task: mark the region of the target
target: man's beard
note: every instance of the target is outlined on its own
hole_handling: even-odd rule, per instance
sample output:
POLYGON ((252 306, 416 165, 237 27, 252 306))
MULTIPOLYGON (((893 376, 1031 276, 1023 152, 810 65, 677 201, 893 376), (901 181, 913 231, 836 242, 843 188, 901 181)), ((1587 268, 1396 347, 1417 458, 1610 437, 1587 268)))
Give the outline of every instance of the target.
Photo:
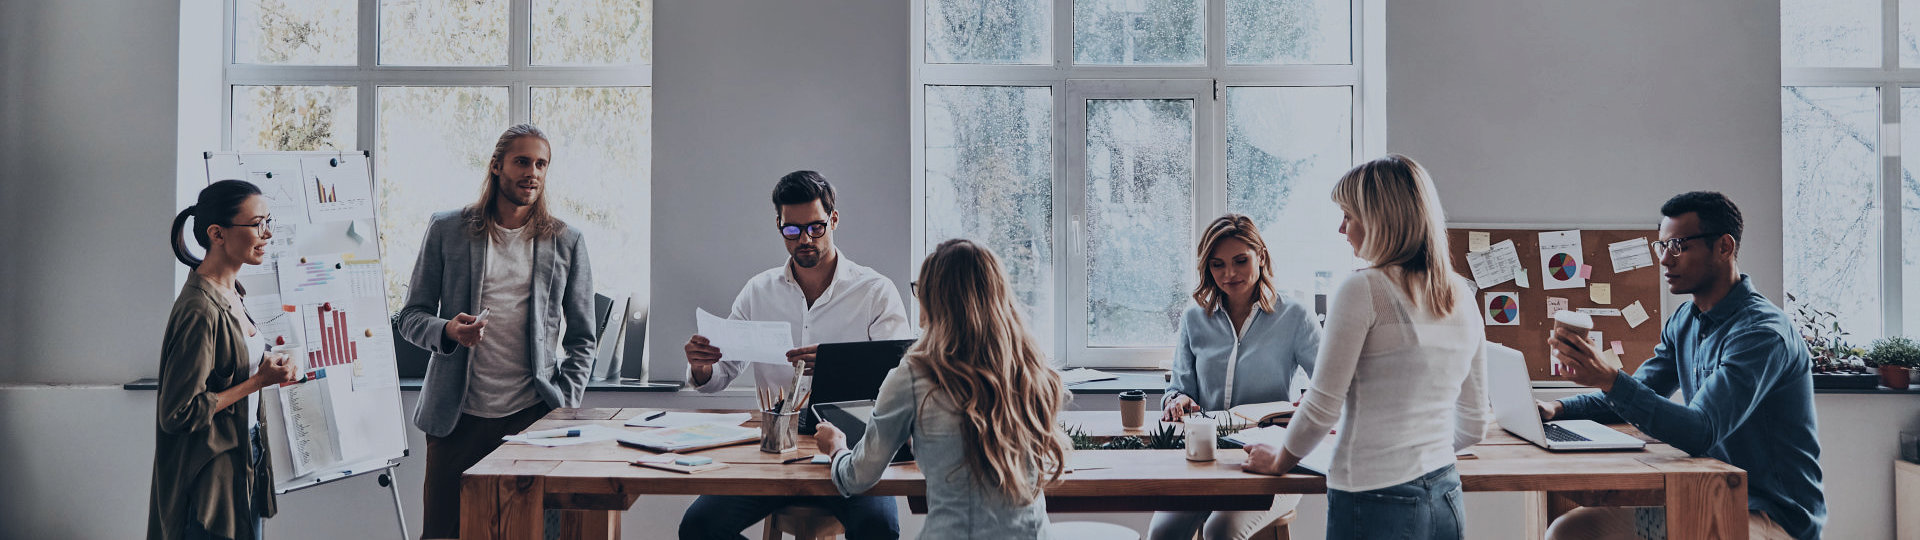
POLYGON ((791 255, 796 265, 802 268, 814 268, 820 261, 820 256, 817 248, 796 249, 791 255))

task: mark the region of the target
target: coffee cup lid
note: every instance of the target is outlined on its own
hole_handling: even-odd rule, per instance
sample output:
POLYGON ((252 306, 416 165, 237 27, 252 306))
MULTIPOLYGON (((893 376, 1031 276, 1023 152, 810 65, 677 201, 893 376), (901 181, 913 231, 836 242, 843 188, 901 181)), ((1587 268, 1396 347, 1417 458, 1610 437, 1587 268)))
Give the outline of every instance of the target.
POLYGON ((1554 318, 1557 323, 1590 330, 1594 327, 1593 317, 1589 314, 1571 310, 1564 310, 1554 314, 1554 318))
POLYGON ((1119 393, 1119 399, 1131 401, 1144 399, 1144 392, 1140 390, 1129 390, 1119 393))

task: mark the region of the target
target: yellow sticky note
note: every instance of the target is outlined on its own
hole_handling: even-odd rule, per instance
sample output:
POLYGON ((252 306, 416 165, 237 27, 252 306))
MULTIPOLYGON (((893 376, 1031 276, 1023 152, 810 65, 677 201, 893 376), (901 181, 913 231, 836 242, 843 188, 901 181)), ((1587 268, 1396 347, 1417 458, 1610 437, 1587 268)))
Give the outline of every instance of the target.
POLYGON ((1611 289, 1610 284, 1604 283, 1590 283, 1589 286, 1591 300, 1596 303, 1602 305, 1606 305, 1611 304, 1611 289))
POLYGON ((1650 318, 1640 301, 1636 301, 1621 311, 1630 328, 1635 328, 1650 318))
POLYGON ((1468 234, 1468 248, 1469 252, 1479 252, 1488 250, 1490 247, 1490 233, 1478 231, 1470 231, 1468 234))

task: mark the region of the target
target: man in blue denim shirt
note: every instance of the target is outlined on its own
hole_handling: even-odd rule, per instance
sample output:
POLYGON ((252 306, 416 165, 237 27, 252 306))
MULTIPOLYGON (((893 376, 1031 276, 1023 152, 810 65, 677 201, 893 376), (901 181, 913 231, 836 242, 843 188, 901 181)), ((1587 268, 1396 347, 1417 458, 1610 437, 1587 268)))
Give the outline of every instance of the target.
MULTIPOLYGON (((1654 355, 1631 376, 1600 361, 1585 336, 1558 329, 1550 342, 1568 369, 1568 379, 1601 391, 1539 405, 1543 419, 1592 419, 1603 422, 1627 421, 1645 433, 1690 454, 1715 458, 1747 471, 1750 537, 1818 539, 1826 516, 1808 350, 1786 313, 1759 294, 1735 262, 1742 229, 1742 217, 1733 202, 1717 192, 1689 192, 1670 199, 1661 209, 1660 241, 1654 244, 1671 293, 1694 295, 1664 327, 1654 355), (1678 388, 1687 397, 1684 405, 1667 399, 1678 388)), ((1580 508, 1556 520, 1546 536, 1551 539, 1624 537, 1665 538, 1664 513, 1658 508, 1580 508)))

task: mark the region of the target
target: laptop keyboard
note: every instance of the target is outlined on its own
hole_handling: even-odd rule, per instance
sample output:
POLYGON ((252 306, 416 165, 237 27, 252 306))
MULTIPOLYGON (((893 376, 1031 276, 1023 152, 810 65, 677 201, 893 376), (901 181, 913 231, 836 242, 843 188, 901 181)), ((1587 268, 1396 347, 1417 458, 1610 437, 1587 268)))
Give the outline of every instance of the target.
POLYGON ((1548 440, 1558 442, 1587 442, 1591 440, 1555 424, 1545 424, 1545 435, 1548 440))

